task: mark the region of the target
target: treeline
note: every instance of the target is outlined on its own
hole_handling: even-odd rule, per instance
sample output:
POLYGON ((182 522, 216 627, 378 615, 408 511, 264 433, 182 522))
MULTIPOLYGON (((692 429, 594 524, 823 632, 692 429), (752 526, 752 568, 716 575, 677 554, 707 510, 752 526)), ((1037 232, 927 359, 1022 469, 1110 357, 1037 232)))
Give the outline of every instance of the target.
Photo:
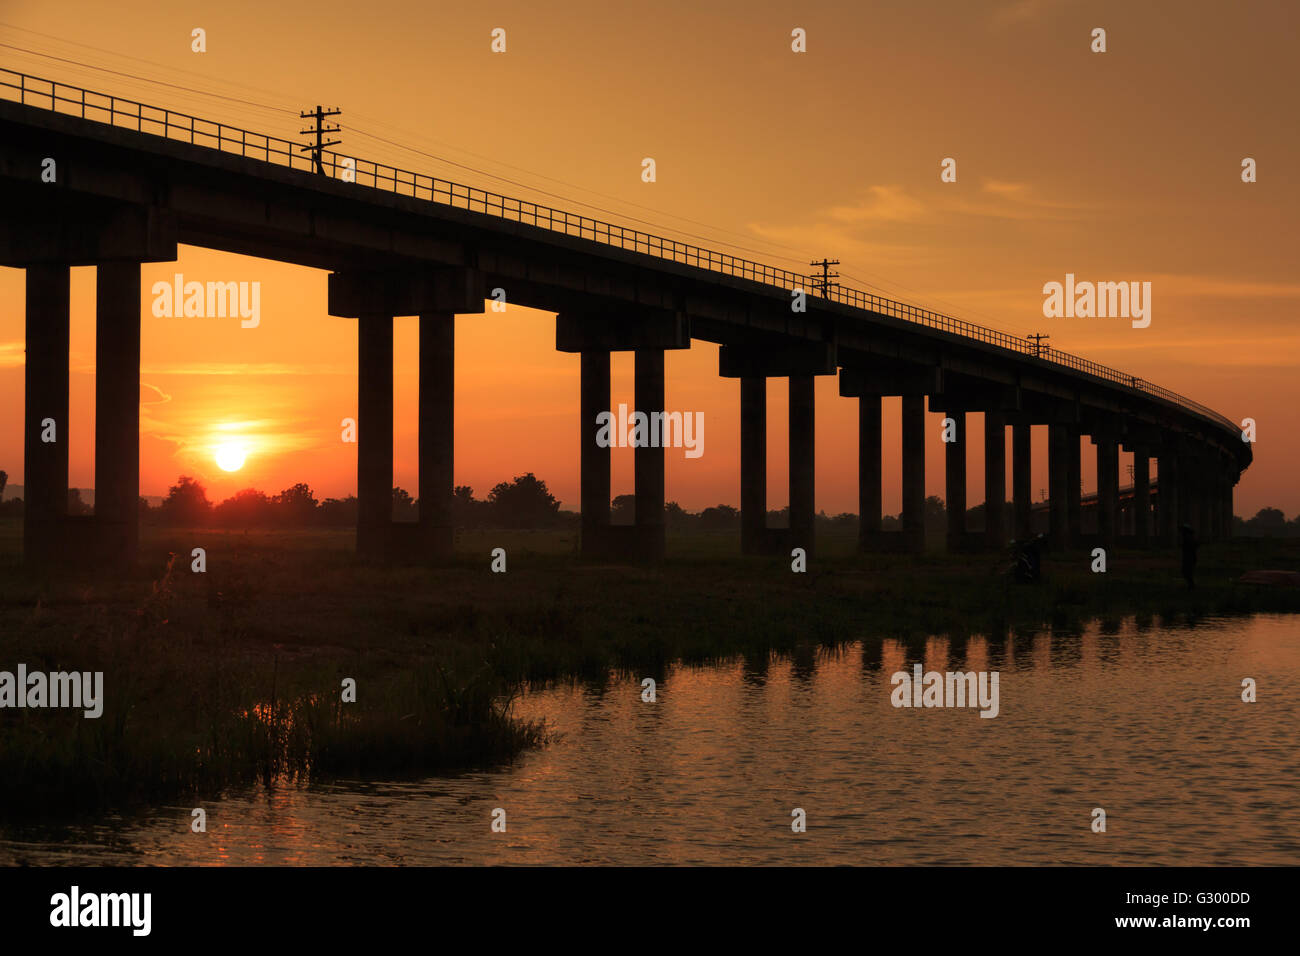
POLYGON ((1282 511, 1276 508, 1266 507, 1258 511, 1254 517, 1247 520, 1235 515, 1233 535, 1245 537, 1300 537, 1300 513, 1288 521, 1282 511))
MULTIPOLYGON (((306 483, 297 483, 273 496, 248 488, 218 503, 211 502, 203 485, 193 477, 181 476, 158 507, 151 507, 145 498, 139 499, 142 522, 178 526, 253 527, 354 527, 357 517, 357 497, 318 499, 306 483)), ((531 472, 494 486, 485 499, 477 499, 469 485, 454 488, 453 521, 458 528, 542 529, 571 526, 580 520, 579 513, 560 509, 558 500, 548 491, 546 484, 531 472)), ((725 531, 740 529, 740 510, 730 505, 720 504, 692 513, 672 500, 665 505, 666 525, 676 530, 725 531)), ((1289 521, 1280 509, 1265 507, 1250 519, 1234 517, 1234 535, 1242 537, 1300 537, 1300 513, 1289 521)), ((419 501, 397 486, 393 490, 392 519, 396 521, 418 521, 419 501)), ((924 500, 924 525, 930 533, 946 529, 946 509, 942 497, 930 496, 924 500)), ((635 496, 627 494, 615 497, 611 503, 611 520, 618 525, 634 522, 635 496)), ((833 515, 817 514, 818 526, 856 530, 859 516, 851 512, 833 515)), ((93 508, 81 500, 79 489, 68 489, 68 515, 93 514, 93 508)), ((22 517, 23 499, 0 501, 0 517, 22 517)), ((788 526, 789 508, 767 512, 769 527, 788 526)), ((979 528, 983 523, 984 504, 968 509, 968 527, 979 528)), ((901 531, 901 515, 883 516, 882 531, 901 531)), ((7 483, 7 474, 0 469, 0 496, 7 483)))
MULTIPOLYGON (((246 489, 218 503, 211 502, 203 485, 191 476, 181 476, 158 507, 149 509, 141 499, 142 521, 164 525, 236 528, 261 527, 342 527, 355 525, 359 509, 356 496, 318 499, 308 484, 300 482, 272 496, 255 489, 246 489)), ((470 486, 456 487, 453 502, 453 519, 457 527, 497 527, 542 528, 556 527, 565 523, 565 514, 543 482, 530 473, 496 485, 485 500, 476 499, 470 486)), ((392 517, 394 521, 417 521, 420 503, 403 488, 392 488, 392 517)))

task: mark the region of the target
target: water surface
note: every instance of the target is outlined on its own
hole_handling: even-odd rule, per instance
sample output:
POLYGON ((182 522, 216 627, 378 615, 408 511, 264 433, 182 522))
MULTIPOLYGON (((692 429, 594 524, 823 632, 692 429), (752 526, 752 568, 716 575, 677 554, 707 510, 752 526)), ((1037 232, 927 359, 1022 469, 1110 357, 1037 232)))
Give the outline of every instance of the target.
POLYGON ((613 679, 601 686, 566 686, 530 692, 516 704, 520 716, 545 719, 559 739, 503 768, 440 778, 395 782, 338 782, 307 787, 249 788, 206 801, 208 833, 190 833, 191 804, 67 827, 0 831, 0 861, 32 863, 257 864, 1288 864, 1300 863, 1300 617, 1263 615, 1180 627, 1092 626, 1080 634, 856 644, 799 659, 745 660, 705 668, 674 667, 659 677, 656 703, 642 703, 640 679, 613 679), (974 709, 895 709, 890 702, 890 676, 919 660, 929 670, 999 670, 1000 715, 983 720, 974 709), (1241 702, 1244 677, 1258 682, 1258 703, 1241 702), (1106 810, 1107 832, 1091 832, 1092 810, 1106 810), (792 809, 806 811, 807 832, 791 832, 792 809), (494 808, 506 810, 506 833, 489 828, 494 808))

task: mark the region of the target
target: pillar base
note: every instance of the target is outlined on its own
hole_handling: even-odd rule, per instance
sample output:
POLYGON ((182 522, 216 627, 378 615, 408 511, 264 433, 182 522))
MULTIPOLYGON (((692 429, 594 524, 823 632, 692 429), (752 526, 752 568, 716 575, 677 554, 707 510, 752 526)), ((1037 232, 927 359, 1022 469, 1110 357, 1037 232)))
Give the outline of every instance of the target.
POLYGON ((607 526, 583 529, 581 540, 581 554, 584 559, 595 561, 614 561, 644 563, 656 563, 664 560, 666 552, 666 525, 608 525, 607 526))

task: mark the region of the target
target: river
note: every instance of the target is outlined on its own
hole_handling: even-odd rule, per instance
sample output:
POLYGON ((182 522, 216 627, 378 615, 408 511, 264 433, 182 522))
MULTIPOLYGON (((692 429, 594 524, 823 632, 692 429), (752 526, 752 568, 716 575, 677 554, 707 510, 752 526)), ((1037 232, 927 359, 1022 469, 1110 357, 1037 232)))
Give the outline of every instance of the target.
POLYGON ((538 689, 517 701, 517 714, 546 720, 556 739, 505 767, 416 781, 341 781, 301 787, 247 788, 206 801, 207 833, 190 832, 191 804, 57 827, 0 829, 0 861, 43 864, 1297 864, 1300 849, 1300 616, 1262 615, 1178 627, 1092 624, 1081 633, 951 641, 854 643, 812 655, 669 669, 658 681, 655 703, 642 702, 639 678, 538 689), (929 670, 999 671, 999 714, 990 720, 971 708, 894 708, 889 677, 917 662, 929 670), (1242 679, 1256 680, 1258 701, 1242 702, 1242 679), (504 810, 506 832, 492 832, 493 810, 504 810), (806 832, 792 831, 794 809, 804 810, 806 832), (1106 811, 1106 832, 1092 830, 1097 808, 1106 811))

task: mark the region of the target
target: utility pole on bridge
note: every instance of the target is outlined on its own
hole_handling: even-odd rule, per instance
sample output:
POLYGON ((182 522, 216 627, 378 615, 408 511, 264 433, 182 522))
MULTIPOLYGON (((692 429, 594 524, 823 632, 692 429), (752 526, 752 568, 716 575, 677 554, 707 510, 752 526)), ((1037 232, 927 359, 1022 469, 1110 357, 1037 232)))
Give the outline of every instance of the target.
POLYGON ((1043 341, 1050 338, 1050 334, 1033 334, 1025 337, 1034 343, 1034 355, 1040 358, 1044 351, 1043 341))
POLYGON ((840 264, 840 260, 830 260, 825 258, 819 262, 815 261, 810 263, 811 266, 818 267, 822 270, 822 276, 819 282, 815 278, 812 284, 819 290, 821 295, 824 299, 829 297, 829 288, 832 286, 831 279, 839 278, 839 273, 832 273, 829 271, 831 266, 840 264))
POLYGON ((324 134, 341 132, 340 127, 336 125, 329 127, 322 126, 325 118, 341 115, 341 110, 335 109, 326 112, 319 104, 313 111, 299 113, 301 118, 315 120, 315 128, 301 131, 301 135, 315 135, 316 139, 315 145, 306 145, 299 148, 303 151, 311 151, 316 172, 321 175, 325 175, 322 157, 322 152, 325 147, 340 145, 340 140, 323 141, 324 134))

